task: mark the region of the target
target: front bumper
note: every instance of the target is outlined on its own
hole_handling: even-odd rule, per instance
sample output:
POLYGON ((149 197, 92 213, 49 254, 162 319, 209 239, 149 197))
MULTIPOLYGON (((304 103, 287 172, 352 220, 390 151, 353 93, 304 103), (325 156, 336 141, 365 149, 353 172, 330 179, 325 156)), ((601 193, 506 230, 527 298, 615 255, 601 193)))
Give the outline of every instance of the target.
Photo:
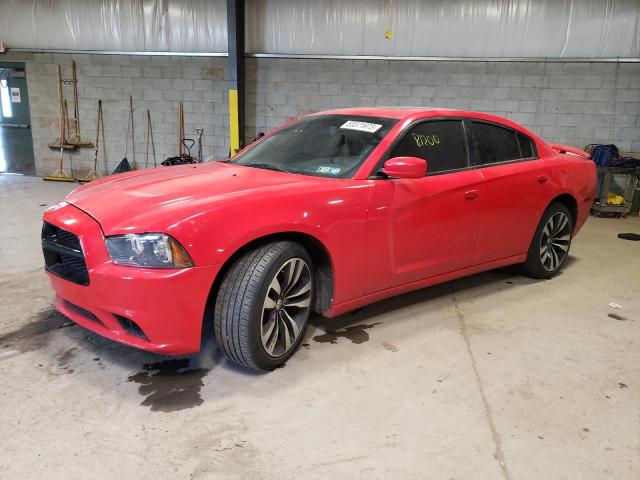
POLYGON ((200 348, 204 312, 209 292, 220 266, 216 265, 179 269, 148 269, 115 265, 109 257, 100 225, 90 216, 72 205, 64 203, 45 211, 44 220, 78 236, 85 256, 85 261, 89 275, 89 285, 81 285, 64 279, 47 271, 56 294, 56 307, 59 312, 84 327, 112 340, 141 349, 169 355, 179 355, 197 352, 200 348))

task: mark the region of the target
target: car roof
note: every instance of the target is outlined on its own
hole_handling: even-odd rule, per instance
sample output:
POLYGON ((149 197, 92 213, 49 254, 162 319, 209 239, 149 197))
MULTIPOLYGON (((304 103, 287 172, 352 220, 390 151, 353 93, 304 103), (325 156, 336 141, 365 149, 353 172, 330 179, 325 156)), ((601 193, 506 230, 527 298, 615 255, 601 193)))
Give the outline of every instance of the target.
POLYGON ((387 106, 382 107, 362 107, 344 108, 328 110, 315 113, 312 115, 321 115, 332 114, 380 117, 411 121, 431 117, 461 117, 482 120, 497 123, 510 128, 523 132, 532 137, 537 137, 535 134, 525 127, 507 118, 492 114, 481 112, 435 107, 387 106))
POLYGON ((423 107, 401 106, 385 106, 383 107, 358 107, 334 109, 318 112, 315 114, 333 114, 352 115, 371 116, 401 119, 418 114, 434 113, 440 111, 445 112, 455 112, 459 114, 462 111, 450 109, 423 107))

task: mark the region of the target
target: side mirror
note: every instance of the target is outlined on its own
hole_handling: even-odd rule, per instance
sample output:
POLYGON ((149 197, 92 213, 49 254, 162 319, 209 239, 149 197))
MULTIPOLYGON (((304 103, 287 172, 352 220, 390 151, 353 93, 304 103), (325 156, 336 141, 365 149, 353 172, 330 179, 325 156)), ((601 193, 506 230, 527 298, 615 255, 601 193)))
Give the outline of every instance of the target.
POLYGON ((386 160, 381 171, 390 178, 420 178, 425 176, 427 171, 427 162, 423 159, 415 157, 396 157, 386 160))

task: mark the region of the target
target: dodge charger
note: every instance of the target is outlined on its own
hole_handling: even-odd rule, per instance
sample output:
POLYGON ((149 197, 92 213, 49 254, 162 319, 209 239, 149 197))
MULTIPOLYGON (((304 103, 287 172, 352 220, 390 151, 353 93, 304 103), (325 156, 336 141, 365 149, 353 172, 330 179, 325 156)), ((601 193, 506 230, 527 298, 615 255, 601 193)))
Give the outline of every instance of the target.
POLYGON ((507 119, 488 114, 442 109, 412 108, 348 108, 322 112, 295 119, 254 142, 228 160, 142 170, 110 176, 80 187, 43 214, 42 243, 46 270, 55 293, 56 308, 73 321, 105 337, 138 348, 168 355, 195 354, 212 335, 231 361, 253 369, 270 370, 282 365, 301 343, 311 314, 334 316, 392 296, 501 266, 520 264, 525 274, 542 280, 554 276, 565 264, 572 239, 587 219, 594 196, 595 168, 587 153, 571 147, 546 143, 531 131, 507 119))

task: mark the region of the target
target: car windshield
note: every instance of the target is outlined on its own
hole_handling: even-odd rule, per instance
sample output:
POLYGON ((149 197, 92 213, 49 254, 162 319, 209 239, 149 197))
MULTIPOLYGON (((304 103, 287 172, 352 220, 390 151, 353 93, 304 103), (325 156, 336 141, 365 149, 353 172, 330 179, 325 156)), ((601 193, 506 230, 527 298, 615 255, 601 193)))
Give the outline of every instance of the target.
POLYGON ((397 120, 389 118, 345 115, 319 115, 305 117, 273 134, 234 158, 232 162, 247 166, 308 175, 336 178, 351 178, 368 156, 395 124, 397 120))

